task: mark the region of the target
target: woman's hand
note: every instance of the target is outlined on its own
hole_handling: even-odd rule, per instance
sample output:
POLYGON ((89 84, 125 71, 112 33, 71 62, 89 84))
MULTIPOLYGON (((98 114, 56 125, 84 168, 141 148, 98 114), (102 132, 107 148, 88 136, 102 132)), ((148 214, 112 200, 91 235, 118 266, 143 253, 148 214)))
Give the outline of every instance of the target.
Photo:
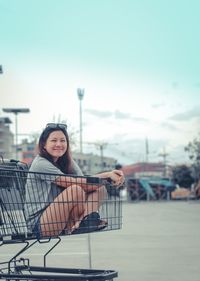
POLYGON ((113 170, 109 172, 108 171, 108 176, 111 180, 113 185, 116 186, 121 186, 124 182, 125 180, 123 172, 120 170, 113 170))

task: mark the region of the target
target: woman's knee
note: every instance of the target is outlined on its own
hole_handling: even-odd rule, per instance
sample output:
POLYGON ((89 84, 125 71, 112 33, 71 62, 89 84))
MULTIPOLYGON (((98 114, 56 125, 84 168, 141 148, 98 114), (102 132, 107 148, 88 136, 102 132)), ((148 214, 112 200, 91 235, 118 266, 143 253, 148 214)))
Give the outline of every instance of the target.
POLYGON ((85 193, 81 186, 75 185, 73 185, 69 187, 66 189, 66 193, 67 192, 69 197, 71 197, 72 201, 77 201, 84 202, 85 200, 85 193))

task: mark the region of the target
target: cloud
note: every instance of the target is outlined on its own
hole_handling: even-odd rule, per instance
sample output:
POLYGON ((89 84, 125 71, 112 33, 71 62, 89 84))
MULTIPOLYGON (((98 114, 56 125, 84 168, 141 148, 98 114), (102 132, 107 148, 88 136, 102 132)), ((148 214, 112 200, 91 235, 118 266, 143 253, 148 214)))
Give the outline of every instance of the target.
POLYGON ((156 109, 159 108, 166 106, 165 105, 165 103, 156 103, 151 105, 153 109, 154 108, 156 109))
POLYGON ((176 121, 188 121, 194 118, 199 118, 200 116, 200 106, 197 106, 192 109, 185 112, 176 114, 168 118, 171 120, 176 121))
POLYGON ((138 122, 146 122, 149 120, 145 118, 132 116, 130 113, 125 113, 118 110, 114 111, 115 112, 109 111, 102 111, 91 109, 85 109, 85 112, 97 117, 104 118, 115 117, 115 119, 128 120, 132 120, 138 122))
POLYGON ((118 119, 131 119, 131 117, 130 113, 125 113, 121 112, 118 110, 117 109, 114 113, 115 118, 118 119))
POLYGON ((173 125, 168 122, 162 122, 160 125, 161 127, 167 129, 171 131, 176 131, 179 129, 177 127, 173 125))
POLYGON ((85 112, 97 117, 103 118, 107 118, 112 116, 113 114, 113 112, 107 111, 102 111, 91 109, 85 109, 85 112))

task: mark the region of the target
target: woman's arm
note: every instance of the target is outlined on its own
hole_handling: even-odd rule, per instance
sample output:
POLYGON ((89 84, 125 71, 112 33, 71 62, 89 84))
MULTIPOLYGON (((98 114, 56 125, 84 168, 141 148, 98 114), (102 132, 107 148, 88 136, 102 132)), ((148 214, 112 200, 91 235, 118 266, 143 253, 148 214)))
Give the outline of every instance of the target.
POLYGON ((105 178, 105 179, 107 178, 111 180, 113 185, 115 186, 119 186, 123 184, 125 180, 123 172, 120 170, 114 170, 106 172, 105 172, 95 175, 97 177, 101 178, 105 178))
MULTIPOLYGON (((74 185, 80 185, 84 190, 84 191, 88 192, 97 190, 101 185, 98 183, 88 183, 87 178, 88 177, 76 177, 66 176, 65 175, 57 177, 55 181, 56 185, 66 188, 69 186, 74 185)), ((105 172, 95 175, 94 177, 105 179, 109 179, 111 180, 113 185, 117 187, 122 185, 124 182, 125 181, 123 172, 120 170, 114 170, 106 172, 105 172)))
POLYGON ((78 177, 64 176, 65 175, 57 177, 55 181, 54 181, 56 185, 60 186, 64 188, 66 188, 73 185, 76 186, 81 186, 85 192, 88 192, 97 190, 100 186, 100 185, 101 184, 88 181, 89 177, 78 177))
POLYGON ((55 181, 55 184, 60 186, 64 188, 68 188, 67 187, 75 184, 78 185, 86 184, 86 178, 78 177, 67 176, 63 175, 64 176, 58 176, 55 181))

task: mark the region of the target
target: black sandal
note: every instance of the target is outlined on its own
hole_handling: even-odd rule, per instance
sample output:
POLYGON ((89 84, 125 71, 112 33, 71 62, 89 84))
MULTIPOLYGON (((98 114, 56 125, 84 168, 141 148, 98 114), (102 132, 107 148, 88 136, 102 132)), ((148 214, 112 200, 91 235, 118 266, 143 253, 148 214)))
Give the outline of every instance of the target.
POLYGON ((101 220, 98 212, 92 212, 83 218, 79 226, 79 228, 74 230, 71 234, 77 234, 93 232, 98 231, 103 229, 108 226, 106 225, 109 224, 105 221, 101 220))

